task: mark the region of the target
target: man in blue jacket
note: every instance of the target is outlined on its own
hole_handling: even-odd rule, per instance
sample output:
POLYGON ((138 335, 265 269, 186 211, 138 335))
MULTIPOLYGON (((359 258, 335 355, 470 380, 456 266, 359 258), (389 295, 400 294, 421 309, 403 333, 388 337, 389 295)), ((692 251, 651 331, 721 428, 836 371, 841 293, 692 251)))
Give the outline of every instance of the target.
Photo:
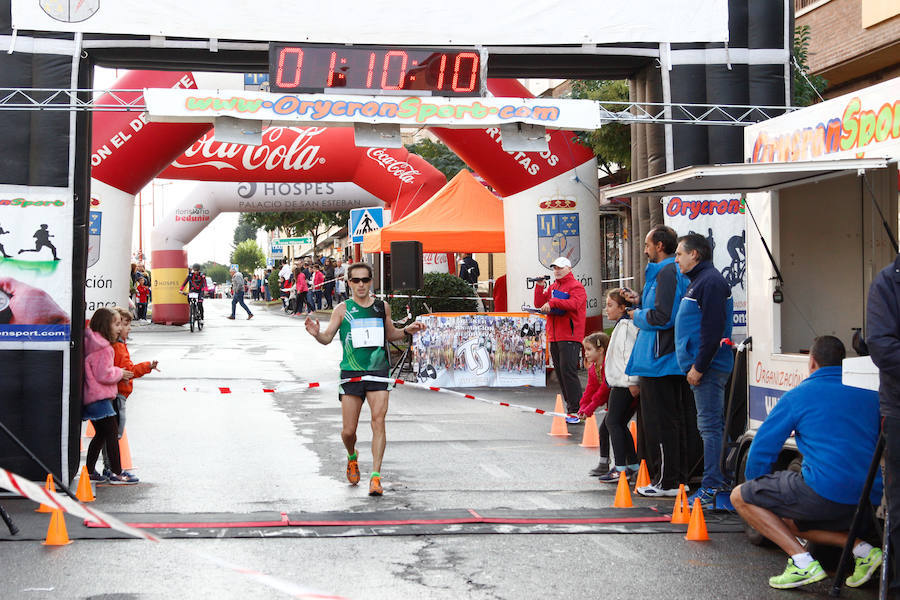
POLYGON ((729 345, 721 343, 723 339, 730 339, 732 330, 733 304, 730 286, 712 264, 712 249, 707 238, 699 234, 690 234, 679 238, 675 258, 680 270, 691 281, 678 308, 675 324, 676 353, 679 365, 692 389, 697 415, 697 424, 703 444, 704 469, 701 487, 687 499, 692 506, 694 499, 699 497, 704 510, 714 507, 716 491, 725 487, 725 480, 720 467, 720 458, 724 428, 724 404, 725 386, 732 370, 734 359, 729 345))
MULTIPOLYGON (((900 254, 895 261, 882 270, 874 279, 869 289, 867 311, 867 332, 866 341, 872 360, 879 369, 880 385, 879 392, 882 421, 882 431, 885 441, 884 464, 887 505, 890 518, 890 541, 892 549, 900 549, 900 254)), ((892 593, 900 596, 900 552, 891 551, 893 571, 889 587, 892 593)))
MULTIPOLYGON (((875 449, 879 432, 878 396, 875 392, 842 385, 841 363, 846 353, 842 342, 832 335, 815 338, 810 352, 809 365, 810 377, 783 395, 761 425, 750 447, 745 474, 747 481, 732 490, 731 499, 737 511, 750 525, 777 545, 790 556, 785 572, 769 579, 770 586, 780 589, 795 588, 825 579, 827 575, 821 566, 799 542, 798 537, 820 544, 841 547, 846 543, 849 529, 875 449), (792 430, 803 459, 801 473, 788 470, 769 473, 792 430)), ((869 580, 882 562, 882 551, 857 538, 854 548, 855 570, 845 581, 848 586, 857 587, 869 580)), ((878 505, 882 492, 880 475, 873 486, 869 501, 878 505)))
POLYGON ((677 235, 671 228, 660 225, 651 230, 645 238, 645 254, 649 260, 645 272, 645 284, 640 298, 633 292, 625 294, 627 298, 640 307, 628 312, 639 331, 626 371, 628 375, 639 376, 640 400, 639 436, 651 479, 651 485, 638 488, 637 492, 646 497, 677 496, 679 483, 686 483, 688 476, 688 428, 686 422, 688 415, 693 415, 693 402, 682 371, 676 359, 674 325, 679 304, 687 285, 687 279, 680 273, 673 256, 677 246, 677 235))

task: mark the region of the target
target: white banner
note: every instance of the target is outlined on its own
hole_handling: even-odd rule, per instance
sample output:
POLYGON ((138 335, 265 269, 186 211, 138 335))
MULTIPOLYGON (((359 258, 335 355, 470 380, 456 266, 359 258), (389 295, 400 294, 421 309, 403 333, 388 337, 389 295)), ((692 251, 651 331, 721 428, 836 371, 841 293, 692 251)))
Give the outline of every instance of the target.
POLYGON ((460 0, 450 3, 429 4, 426 9, 416 0, 394 0, 390 3, 351 0, 347 2, 319 2, 288 0, 249 2, 242 0, 154 0, 12 0, 12 28, 21 30, 62 31, 216 39, 371 44, 482 45, 575 44, 599 44, 625 42, 720 42, 728 40, 728 16, 726 0, 645 0, 633 3, 610 3, 585 0, 533 0, 527 4, 505 0, 460 0))
POLYGON ((591 100, 544 98, 483 98, 411 97, 313 94, 285 94, 239 90, 187 90, 155 88, 144 90, 150 122, 212 122, 219 116, 284 124, 347 125, 359 122, 408 126, 463 127, 483 128, 496 125, 521 122, 553 129, 594 130, 601 126, 599 104, 591 100))
POLYGON ((772 119, 748 126, 744 129, 744 153, 746 162, 788 162, 841 159, 839 158, 892 157, 900 156, 900 77, 860 90, 772 119))
POLYGON ((665 224, 673 228, 679 236, 697 232, 707 238, 713 249, 713 263, 731 287, 734 307, 732 341, 739 342, 747 337, 747 317, 745 204, 740 196, 725 195, 709 195, 703 196, 663 197, 665 224))
POLYGON ((0 342, 58 342, 69 340, 71 317, 68 310, 72 302, 73 200, 71 190, 64 188, 44 188, 17 186, 0 186, 0 342))
POLYGON ((476 314, 423 315, 416 319, 426 325, 426 330, 413 338, 413 370, 417 382, 444 387, 506 387, 528 385, 544 388, 546 353, 545 317, 537 315, 497 313, 476 314))

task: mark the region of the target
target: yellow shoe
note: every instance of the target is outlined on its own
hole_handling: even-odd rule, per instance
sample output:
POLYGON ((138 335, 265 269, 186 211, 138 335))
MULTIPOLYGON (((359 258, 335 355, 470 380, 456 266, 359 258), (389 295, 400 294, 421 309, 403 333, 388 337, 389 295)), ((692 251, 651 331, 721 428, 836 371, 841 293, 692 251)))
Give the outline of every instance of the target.
POLYGON ((369 496, 383 496, 383 490, 380 476, 372 476, 370 480, 369 496))
POLYGON ((348 459, 346 470, 346 477, 350 484, 355 485, 359 484, 360 478, 360 473, 358 465, 358 461, 356 458, 348 459))

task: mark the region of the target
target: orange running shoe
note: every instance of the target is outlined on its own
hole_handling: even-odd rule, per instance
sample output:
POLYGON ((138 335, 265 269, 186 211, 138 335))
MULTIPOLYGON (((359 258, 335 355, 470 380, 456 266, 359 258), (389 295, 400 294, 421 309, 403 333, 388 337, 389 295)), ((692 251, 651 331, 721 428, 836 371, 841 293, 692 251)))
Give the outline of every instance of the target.
POLYGON ((383 496, 383 490, 380 476, 372 476, 370 480, 369 496, 383 496))
POLYGON ((357 485, 360 480, 360 473, 357 458, 348 459, 346 470, 346 476, 348 481, 353 485, 357 485))

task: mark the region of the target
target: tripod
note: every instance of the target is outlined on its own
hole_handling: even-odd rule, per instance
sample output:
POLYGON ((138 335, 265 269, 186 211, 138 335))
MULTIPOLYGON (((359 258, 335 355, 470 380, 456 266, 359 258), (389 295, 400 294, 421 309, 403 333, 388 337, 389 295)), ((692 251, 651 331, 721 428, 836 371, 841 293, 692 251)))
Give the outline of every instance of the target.
MULTIPOLYGON (((43 471, 51 474, 57 488, 62 491, 74 501, 79 502, 78 500, 68 487, 57 477, 52 472, 25 444, 16 436, 12 432, 1 420, 0 423, 0 429, 36 463, 43 471)), ((0 516, 6 525, 11 535, 16 535, 19 530, 10 517, 6 510, 0 504, 0 516)))

